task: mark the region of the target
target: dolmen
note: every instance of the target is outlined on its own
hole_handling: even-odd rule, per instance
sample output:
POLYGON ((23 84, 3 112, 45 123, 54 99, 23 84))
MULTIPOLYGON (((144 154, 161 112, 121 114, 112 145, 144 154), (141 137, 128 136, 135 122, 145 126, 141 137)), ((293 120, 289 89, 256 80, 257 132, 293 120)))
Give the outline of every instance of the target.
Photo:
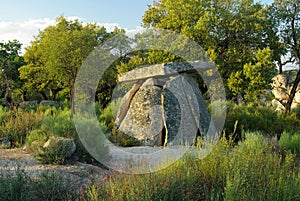
POLYGON ((129 82, 133 83, 130 90, 121 98, 121 102, 115 118, 115 126, 117 129, 139 141, 144 146, 161 146, 190 144, 194 142, 198 137, 205 136, 210 126, 210 116, 204 99, 195 78, 196 75, 215 67, 214 63, 208 62, 199 62, 178 62, 152 65, 135 69, 119 76, 119 83, 124 83, 129 82))

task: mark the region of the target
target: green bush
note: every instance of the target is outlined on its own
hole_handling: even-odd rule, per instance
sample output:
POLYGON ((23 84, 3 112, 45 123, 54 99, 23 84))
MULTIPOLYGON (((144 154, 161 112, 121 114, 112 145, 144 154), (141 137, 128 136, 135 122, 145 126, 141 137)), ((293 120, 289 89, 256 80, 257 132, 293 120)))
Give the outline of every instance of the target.
POLYGON ((45 117, 40 128, 40 129, 48 134, 48 136, 70 137, 75 137, 76 135, 76 129, 72 118, 72 114, 71 110, 67 109, 62 110, 58 109, 53 109, 48 110, 45 111, 45 117))
POLYGON ((91 185, 87 192, 87 200, 93 199, 94 200, 137 200, 141 201, 178 200, 222 200, 224 193, 225 186, 226 172, 229 160, 228 159, 231 145, 224 137, 214 151, 206 159, 202 160, 197 159, 189 155, 187 155, 172 165, 158 172, 141 175, 134 175, 120 174, 116 173, 111 176, 104 185, 100 184, 95 184, 91 185))
POLYGON ((66 200, 71 196, 74 194, 73 189, 70 188, 70 182, 71 184, 70 178, 57 174, 53 172, 45 171, 47 172, 43 172, 39 177, 38 180, 34 182, 32 186, 34 189, 32 190, 34 196, 32 200, 40 201, 51 200, 66 200))
POLYGON ((31 150, 36 156, 38 160, 42 161, 44 163, 60 163, 62 160, 60 156, 60 152, 54 148, 47 152, 43 151, 41 148, 46 141, 52 136, 60 137, 71 138, 75 140, 76 147, 76 151, 73 157, 78 157, 79 161, 90 162, 95 160, 86 150, 78 136, 72 117, 72 113, 70 109, 60 109, 49 107, 43 111, 45 116, 39 128, 35 130, 31 131, 27 138, 28 139, 26 143, 29 151, 31 150), (36 148, 38 145, 39 149, 36 148))
POLYGON ((4 122, 6 119, 12 115, 12 111, 8 110, 9 109, 0 105, 0 122, 4 122))
POLYGON ((23 110, 19 109, 21 110, 7 112, 7 116, 5 118, 2 116, 4 119, 2 122, 0 132, 0 138, 8 137, 11 142, 13 147, 18 147, 22 145, 25 141, 27 134, 28 134, 33 130, 38 128, 41 124, 44 117, 45 116, 41 113, 37 112, 30 111, 32 112, 27 112, 23 110))
POLYGON ((278 154, 272 152, 272 147, 268 145, 268 144, 264 137, 259 133, 245 133, 245 141, 239 143, 235 148, 233 153, 230 167, 227 171, 226 188, 226 193, 225 200, 293 200, 300 200, 300 181, 296 173, 296 169, 293 169, 295 164, 294 156, 288 153, 285 158, 278 154))
POLYGON ((300 155, 300 135, 299 133, 291 134, 287 132, 284 132, 281 136, 280 140, 279 141, 279 145, 283 147, 288 150, 289 150, 293 153, 298 155, 299 157, 300 155))
POLYGON ((16 172, 16 176, 12 176, 8 175, 5 176, 0 174, 0 200, 11 201, 15 201, 20 200, 29 201, 33 199, 33 195, 32 188, 31 183, 32 185, 32 181, 29 176, 25 174, 22 170, 18 169, 16 172))
POLYGON ((73 141, 67 140, 69 141, 63 140, 60 138, 51 137, 49 140, 49 145, 48 147, 44 147, 38 151, 35 155, 37 160, 43 163, 44 164, 62 164, 66 161, 67 157, 70 157, 70 151, 73 145, 73 141))
POLYGON ((134 138, 129 135, 127 135, 123 132, 115 128, 113 128, 110 135, 108 137, 109 140, 113 143, 117 144, 118 146, 125 147, 138 146, 142 143, 141 142, 134 138))
POLYGON ((244 103, 237 105, 228 101, 227 108, 227 115, 224 127, 224 131, 228 134, 235 134, 234 138, 238 141, 244 138, 242 135, 243 131, 261 131, 264 135, 269 136, 279 136, 285 131, 291 132, 300 131, 300 120, 297 116, 297 113, 294 111, 286 116, 284 112, 275 111, 275 108, 270 106, 264 106, 251 103, 245 104, 244 103), (234 125, 237 123, 236 128, 234 125))
POLYGON ((11 175, 0 175, 0 200, 7 201, 18 201, 20 200, 25 201, 29 201, 33 200, 37 201, 52 200, 68 200, 66 199, 75 193, 69 188, 70 184, 70 180, 59 175, 49 172, 44 172, 36 179, 32 179, 22 170, 18 169, 15 176, 11 175))
MULTIPOLYGON (((71 111, 66 109, 64 110, 57 109, 52 107, 49 107, 43 111, 45 116, 42 122, 40 127, 36 129, 31 131, 28 135, 26 139, 26 145, 28 151, 32 151, 35 155, 40 157, 45 156, 41 148, 46 141, 52 136, 63 137, 69 138, 78 139, 75 127, 71 115, 71 111)), ((49 152, 52 157, 55 151, 49 152)), ((50 163, 50 159, 47 163, 50 163)), ((40 160, 43 161, 45 160, 40 160)))

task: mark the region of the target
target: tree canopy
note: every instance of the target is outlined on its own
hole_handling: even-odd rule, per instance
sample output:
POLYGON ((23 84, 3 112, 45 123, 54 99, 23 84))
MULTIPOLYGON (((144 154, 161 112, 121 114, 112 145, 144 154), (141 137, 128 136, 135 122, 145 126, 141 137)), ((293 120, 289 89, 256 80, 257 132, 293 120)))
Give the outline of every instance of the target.
POLYGON ((1 42, 0 45, 0 86, 1 84, 0 93, 0 98, 5 98, 5 101, 11 102, 12 97, 12 92, 21 88, 22 87, 22 83, 20 79, 19 78, 19 74, 18 70, 21 66, 25 64, 23 57, 20 54, 21 47, 21 43, 16 40, 12 40, 14 41, 8 41, 7 43, 1 42))
MULTIPOLYGON (((213 1, 191 0, 180 0, 176 1, 166 0, 161 0, 148 7, 143 18, 144 27, 154 27, 172 30, 179 33, 184 34, 191 38, 204 48, 210 57, 217 65, 225 84, 231 93, 235 94, 236 92, 241 93, 248 88, 248 83, 240 83, 236 78, 240 80, 245 76, 245 71, 250 66, 261 66, 261 71, 268 71, 264 73, 268 75, 274 72, 275 67, 272 63, 279 57, 280 51, 279 52, 280 45, 274 29, 272 29, 272 21, 268 14, 269 7, 256 3, 252 0, 234 0, 230 1, 224 0, 213 1), (256 56, 262 52, 268 52, 268 58, 256 56), (270 64, 270 66, 260 64, 265 63, 270 64), (239 85, 239 90, 237 91, 236 85, 239 85), (236 83, 232 84, 234 78, 236 83)), ((270 82, 270 76, 267 76, 265 82, 270 82)), ((257 88, 268 85, 263 84, 254 87, 257 88)))
MULTIPOLYGON (((258 93, 262 90, 270 88, 271 79, 276 73, 276 64, 280 74, 284 65, 290 63, 299 65, 300 55, 300 46, 299 0, 277 0, 271 5, 263 5, 252 0, 213 0, 209 1, 203 0, 159 0, 150 5, 144 14, 142 23, 145 28, 156 28, 173 31, 186 36, 201 46, 208 56, 209 60, 215 62, 224 82, 229 100, 239 95, 250 101, 255 100, 258 93)), ((1 98, 13 91, 19 90, 18 94, 22 95, 24 100, 34 98, 37 92, 42 98, 55 100, 61 97, 66 97, 72 100, 74 83, 78 70, 86 59, 96 47, 106 48, 119 57, 104 74, 98 85, 96 98, 104 107, 110 100, 112 92, 117 83, 117 73, 124 73, 142 65, 178 61, 184 61, 179 56, 164 50, 141 49, 137 51, 132 51, 133 43, 138 47, 144 47, 147 43, 155 41, 155 35, 149 34, 149 30, 138 34, 133 38, 129 38, 123 29, 116 28, 111 33, 94 23, 83 23, 76 20, 68 20, 64 17, 59 17, 54 25, 48 27, 40 32, 26 49, 24 57, 19 55, 21 44, 17 41, 10 41, 6 43, 0 43, 0 76, 2 88, 1 98), (111 44, 105 43, 109 39, 115 40, 111 44)), ((289 110, 289 106, 300 81, 300 71, 298 72, 286 109, 289 110)), ((185 47, 184 40, 170 45, 169 50, 185 47)), ((160 36, 168 40, 168 36, 160 36)))
POLYGON ((24 57, 27 64, 19 69, 21 78, 25 80, 27 88, 32 90, 36 89, 42 94, 43 98, 48 98, 49 94, 53 100, 58 92, 65 89, 69 92, 70 99, 72 99, 73 87, 78 70, 86 58, 94 49, 97 46, 108 36, 106 29, 95 24, 88 24, 84 25, 77 20, 73 21, 69 21, 63 17, 58 17, 56 25, 48 27, 40 33, 26 50, 24 57))

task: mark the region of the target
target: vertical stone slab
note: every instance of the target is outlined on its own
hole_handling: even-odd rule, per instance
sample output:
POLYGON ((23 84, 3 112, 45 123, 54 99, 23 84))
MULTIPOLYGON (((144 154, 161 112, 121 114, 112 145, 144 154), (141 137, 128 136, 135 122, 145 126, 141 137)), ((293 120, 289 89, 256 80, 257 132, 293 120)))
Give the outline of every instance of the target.
POLYGON ((133 137, 142 142, 142 145, 156 146, 160 146, 161 133, 163 129, 162 109, 161 102, 161 95, 162 91, 161 87, 155 86, 153 79, 150 79, 145 82, 135 94, 131 102, 130 107, 126 115, 119 128, 121 131, 133 137))
POLYGON ((207 108, 201 93, 197 86, 196 82, 190 76, 186 75, 179 75, 167 81, 164 87, 163 94, 163 100, 164 118, 165 126, 167 131, 166 144, 169 145, 183 145, 187 144, 191 145, 195 140, 198 132, 204 136, 209 128, 210 122, 210 116, 207 110, 207 108))
POLYGON ((132 87, 125 95, 122 99, 120 105, 120 107, 116 116, 115 122, 115 126, 118 128, 125 117, 130 107, 131 102, 133 98, 142 85, 144 81, 145 80, 140 80, 136 82, 132 87))

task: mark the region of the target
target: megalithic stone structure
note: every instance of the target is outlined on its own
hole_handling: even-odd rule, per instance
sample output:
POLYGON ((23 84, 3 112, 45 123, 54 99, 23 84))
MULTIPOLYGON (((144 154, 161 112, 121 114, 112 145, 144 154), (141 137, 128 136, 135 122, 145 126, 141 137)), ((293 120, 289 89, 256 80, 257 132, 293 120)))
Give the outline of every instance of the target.
POLYGON ((178 62, 176 63, 170 63, 160 64, 139 68, 126 73, 119 76, 119 82, 134 82, 133 86, 122 99, 115 121, 115 127, 126 134, 140 141, 145 146, 157 146, 180 145, 186 143, 194 142, 197 136, 205 136, 210 126, 210 116, 205 102, 195 80, 191 74, 205 72, 211 69, 215 68, 215 64, 210 62, 178 62))

